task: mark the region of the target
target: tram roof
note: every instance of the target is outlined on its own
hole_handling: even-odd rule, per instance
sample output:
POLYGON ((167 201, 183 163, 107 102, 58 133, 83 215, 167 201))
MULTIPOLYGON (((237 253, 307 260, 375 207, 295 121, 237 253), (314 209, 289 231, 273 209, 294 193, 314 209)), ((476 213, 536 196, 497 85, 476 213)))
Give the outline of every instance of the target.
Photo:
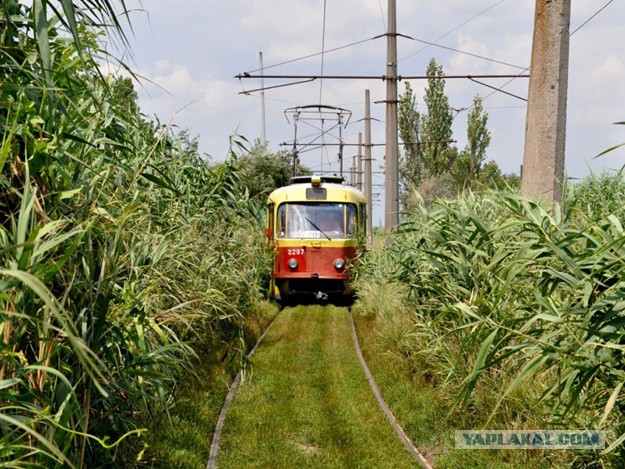
POLYGON ((356 188, 349 186, 333 182, 325 182, 322 180, 315 185, 312 181, 304 182, 299 182, 278 188, 271 193, 268 198, 268 203, 279 203, 287 201, 304 202, 308 201, 313 202, 338 202, 367 203, 364 194, 356 188), (319 195, 311 196, 311 189, 325 189, 325 198, 319 198, 319 195))

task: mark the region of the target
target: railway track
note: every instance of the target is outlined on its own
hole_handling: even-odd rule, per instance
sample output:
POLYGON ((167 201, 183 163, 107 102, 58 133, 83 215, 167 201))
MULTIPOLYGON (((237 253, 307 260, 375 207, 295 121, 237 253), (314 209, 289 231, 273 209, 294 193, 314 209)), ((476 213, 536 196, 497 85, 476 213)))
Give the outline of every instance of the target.
POLYGON ((226 454, 220 466, 258 465, 285 462, 301 465, 335 466, 357 464, 392 463, 393 467, 431 467, 404 432, 384 400, 362 355, 351 312, 345 308, 310 306, 284 309, 272 322, 249 353, 251 359, 263 341, 270 339, 256 360, 252 384, 241 386, 239 403, 233 398, 241 383, 241 371, 235 377, 222 407, 212 441, 207 468, 215 468, 223 445, 226 454), (234 413, 225 425, 231 405, 234 413), (358 369, 358 361, 365 373, 358 369), (383 419, 380 408, 388 420, 383 419))

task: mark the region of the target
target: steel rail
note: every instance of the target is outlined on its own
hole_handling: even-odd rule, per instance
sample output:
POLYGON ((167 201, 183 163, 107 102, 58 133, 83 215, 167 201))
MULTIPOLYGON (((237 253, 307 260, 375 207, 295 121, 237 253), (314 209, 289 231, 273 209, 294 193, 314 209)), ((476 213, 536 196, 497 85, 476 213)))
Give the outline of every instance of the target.
MULTIPOLYGON (((384 400, 382 395, 362 354, 359 343, 351 311, 349 308, 348 313, 353 342, 356 354, 379 405, 383 411, 401 440, 408 450, 419 464, 426 469, 434 469, 426 459, 418 450, 407 435, 405 433, 392 412, 384 400)), ((235 393, 241 381, 243 368, 241 368, 230 386, 218 418, 213 436, 207 465, 207 469, 215 469, 219 452, 219 445, 228 409, 233 399, 235 393)), ((247 356, 249 360, 258 348, 275 322, 280 313, 278 313, 265 330, 247 356)))
POLYGON ((421 466, 427 469, 434 469, 425 458, 418 450, 400 426, 391 410, 386 403, 376 383, 370 370, 367 365, 360 348, 351 310, 349 308, 348 313, 352 335, 355 350, 358 358, 368 380, 371 388, 379 404, 399 437, 410 452, 421 466))
MULTIPOLYGON (((213 436, 207 465, 207 469, 216 469, 217 457, 218 457, 220 440, 228 409, 231 403, 235 393, 240 383, 242 377, 243 367, 238 372, 230 387, 225 400, 222 406, 214 432, 213 436)), ((249 353, 247 355, 247 359, 251 358, 275 322, 276 318, 280 315, 281 310, 272 320, 249 353)))

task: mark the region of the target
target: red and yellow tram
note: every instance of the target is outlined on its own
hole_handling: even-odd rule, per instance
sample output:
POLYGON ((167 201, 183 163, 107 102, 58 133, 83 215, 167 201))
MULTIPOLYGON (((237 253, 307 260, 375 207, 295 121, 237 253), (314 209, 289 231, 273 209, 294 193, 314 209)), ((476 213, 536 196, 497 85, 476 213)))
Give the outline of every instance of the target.
POLYGON ((354 188, 342 184, 343 177, 303 176, 292 178, 292 184, 278 189, 271 193, 268 198, 267 237, 275 252, 274 268, 270 288, 270 295, 284 304, 313 298, 319 301, 349 299, 354 292, 350 284, 350 268, 365 239, 366 202, 363 193, 354 188))

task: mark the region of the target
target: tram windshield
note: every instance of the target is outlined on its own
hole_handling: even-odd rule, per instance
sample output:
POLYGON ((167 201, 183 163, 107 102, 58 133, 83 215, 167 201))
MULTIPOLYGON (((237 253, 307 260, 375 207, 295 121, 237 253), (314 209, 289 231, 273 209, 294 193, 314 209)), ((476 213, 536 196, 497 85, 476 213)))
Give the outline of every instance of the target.
POLYGON ((308 203, 282 203, 278 210, 276 233, 278 238, 319 239, 342 239, 356 237, 356 216, 357 210, 354 204, 322 202, 308 203))

